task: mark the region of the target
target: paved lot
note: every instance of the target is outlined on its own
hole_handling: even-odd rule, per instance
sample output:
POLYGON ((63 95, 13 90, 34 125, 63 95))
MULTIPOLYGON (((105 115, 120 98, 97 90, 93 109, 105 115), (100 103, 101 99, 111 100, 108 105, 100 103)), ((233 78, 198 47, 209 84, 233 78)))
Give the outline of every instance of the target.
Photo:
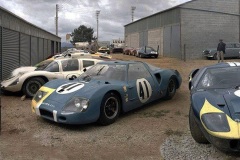
MULTIPOLYGON (((174 158, 164 155, 170 152, 175 152, 180 154, 180 150, 181 144, 175 145, 175 141, 182 142, 180 139, 184 139, 192 145, 196 145, 189 134, 188 121, 189 100, 188 81, 188 74, 192 69, 217 62, 213 60, 195 60, 186 62, 172 58, 142 59, 131 56, 119 54, 113 54, 113 58, 127 60, 138 60, 145 61, 153 65, 163 68, 177 69, 182 76, 183 80, 182 86, 177 92, 174 98, 168 101, 159 101, 120 116, 120 117, 114 124, 107 126, 99 126, 96 124, 81 125, 73 126, 56 124, 43 119, 32 113, 30 107, 31 100, 27 99, 21 102, 21 95, 1 95, 2 107, 2 129, 0 139, 0 159, 50 159, 54 160, 59 159, 63 160, 72 159, 140 159, 148 160, 153 159, 174 158), (179 136, 179 141, 175 139, 179 136)), ((210 158, 208 154, 202 159, 235 159, 234 155, 226 155, 214 149, 210 158)), ((201 145, 197 150, 192 150, 200 153, 201 145)), ((229 60, 230 61, 240 61, 239 59, 229 60)), ((211 148, 211 145, 207 145, 207 148, 211 148)), ((189 154, 187 151, 183 154, 189 154)), ((202 147, 206 149, 206 145, 202 147)))

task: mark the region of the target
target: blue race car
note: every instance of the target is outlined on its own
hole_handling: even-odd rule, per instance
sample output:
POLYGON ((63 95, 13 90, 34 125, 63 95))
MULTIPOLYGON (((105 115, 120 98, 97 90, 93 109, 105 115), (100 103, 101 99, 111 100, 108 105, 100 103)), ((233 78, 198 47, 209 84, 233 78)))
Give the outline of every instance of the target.
POLYGON ((199 143, 211 143, 217 148, 222 151, 229 152, 236 151, 240 151, 240 62, 229 62, 227 63, 221 63, 197 69, 191 72, 189 78, 189 87, 191 95, 191 104, 189 114, 189 123, 191 134, 194 140, 199 143))
POLYGON ((161 69, 143 62, 127 61, 107 61, 103 62, 100 62, 89 69, 78 78, 74 80, 60 80, 60 79, 51 81, 42 86, 33 98, 31 107, 33 112, 42 117, 58 123, 73 124, 84 124, 98 121, 101 125, 107 125, 113 123, 118 117, 121 111, 126 112, 142 106, 160 98, 171 99, 175 94, 176 90, 180 87, 182 79, 178 71, 169 69, 161 69))

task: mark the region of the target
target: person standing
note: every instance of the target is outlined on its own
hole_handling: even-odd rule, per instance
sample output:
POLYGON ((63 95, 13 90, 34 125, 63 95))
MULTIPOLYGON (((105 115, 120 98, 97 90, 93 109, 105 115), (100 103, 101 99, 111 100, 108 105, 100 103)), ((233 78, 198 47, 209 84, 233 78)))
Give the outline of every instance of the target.
POLYGON ((222 39, 220 39, 217 47, 217 55, 218 63, 220 63, 220 59, 222 63, 224 59, 225 49, 226 44, 224 43, 222 39))

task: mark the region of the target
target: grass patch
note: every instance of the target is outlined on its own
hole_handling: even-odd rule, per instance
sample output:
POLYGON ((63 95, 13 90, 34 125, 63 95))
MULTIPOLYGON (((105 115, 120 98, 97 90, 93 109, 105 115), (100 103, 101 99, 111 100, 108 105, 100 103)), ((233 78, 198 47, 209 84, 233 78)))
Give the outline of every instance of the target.
POLYGON ((162 110, 158 111, 152 110, 154 111, 148 112, 139 113, 143 116, 141 117, 150 117, 159 118, 164 116, 171 111, 167 110, 162 110))

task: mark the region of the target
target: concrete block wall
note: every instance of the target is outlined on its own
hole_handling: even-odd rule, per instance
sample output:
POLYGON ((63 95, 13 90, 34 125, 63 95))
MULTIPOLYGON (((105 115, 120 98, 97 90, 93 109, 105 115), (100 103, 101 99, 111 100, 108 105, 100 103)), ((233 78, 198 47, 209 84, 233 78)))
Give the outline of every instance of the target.
MULTIPOLYGON (((181 40, 182 56, 183 54, 183 45, 186 44, 186 59, 203 59, 202 51, 207 48, 216 48, 219 41, 219 39, 223 39, 225 43, 226 42, 239 42, 239 16, 235 15, 228 14, 216 12, 210 12, 199 10, 186 9, 181 9, 181 40)), ((226 12, 229 11, 236 13, 239 9, 238 0, 232 0, 228 1, 220 0, 209 0, 211 1, 203 0, 198 0, 186 4, 187 7, 206 9, 213 9, 217 10, 217 8, 226 12)), ((183 4, 183 8, 186 7, 183 4)))
POLYGON ((159 44, 160 49, 159 47, 159 54, 162 55, 163 55, 163 37, 162 32, 163 34, 162 30, 164 29, 161 28, 157 28, 159 29, 153 29, 148 31, 148 46, 149 46, 155 49, 156 51, 159 44))
POLYGON ((137 31, 136 33, 130 34, 128 34, 125 38, 125 43, 127 47, 131 47, 138 48, 139 46, 139 34, 137 31))

